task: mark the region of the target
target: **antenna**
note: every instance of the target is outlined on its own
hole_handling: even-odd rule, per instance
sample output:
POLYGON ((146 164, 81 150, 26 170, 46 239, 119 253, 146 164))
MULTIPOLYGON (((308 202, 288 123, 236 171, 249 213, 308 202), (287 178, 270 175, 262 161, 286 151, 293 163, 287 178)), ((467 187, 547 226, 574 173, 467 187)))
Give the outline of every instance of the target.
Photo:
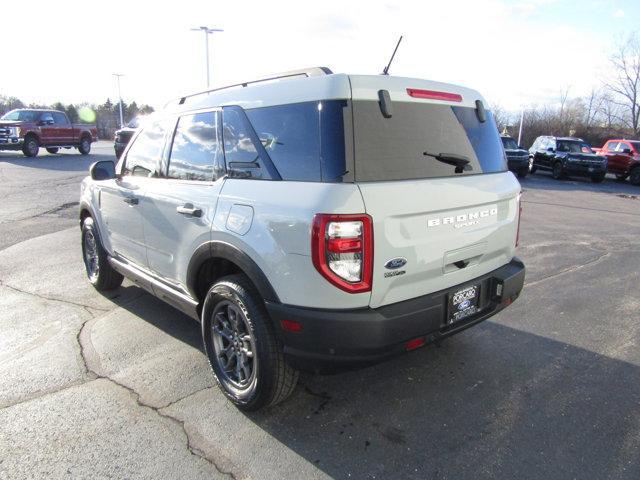
POLYGON ((402 40, 403 36, 401 35, 397 43, 390 60, 388 64, 384 69, 382 73, 382 75, 388 75, 389 69, 394 58, 398 48, 402 40))

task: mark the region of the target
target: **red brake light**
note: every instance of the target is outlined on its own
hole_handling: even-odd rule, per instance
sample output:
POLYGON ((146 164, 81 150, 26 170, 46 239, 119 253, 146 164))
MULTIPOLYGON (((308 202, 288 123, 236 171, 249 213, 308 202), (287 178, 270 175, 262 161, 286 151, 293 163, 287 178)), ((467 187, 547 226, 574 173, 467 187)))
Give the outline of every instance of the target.
POLYGON ((408 95, 415 98, 430 99, 457 102, 462 102, 463 99, 461 95, 452 93, 419 89, 407 88, 408 95))
POLYGON ((284 319, 282 320, 281 321, 281 325, 284 330, 289 332, 296 333, 300 332, 302 329, 302 325, 300 322, 293 320, 284 319))
POLYGON ((370 291, 372 282, 373 256, 373 230, 371 217, 365 214, 346 215, 318 214, 314 217, 312 233, 312 256, 313 264, 320 274, 337 287, 350 293, 360 293, 370 291))
POLYGON ((407 342, 405 345, 405 350, 408 351, 414 350, 426 344, 426 339, 424 338, 417 338, 407 342))

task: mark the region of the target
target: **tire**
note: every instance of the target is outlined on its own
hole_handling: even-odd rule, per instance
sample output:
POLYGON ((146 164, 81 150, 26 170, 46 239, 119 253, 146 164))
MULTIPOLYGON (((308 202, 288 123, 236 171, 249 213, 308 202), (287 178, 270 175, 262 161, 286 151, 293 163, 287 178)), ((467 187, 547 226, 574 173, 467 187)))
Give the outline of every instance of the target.
POLYGON ((517 174, 518 178, 522 179, 526 178, 526 177, 529 172, 528 166, 520 169, 517 174))
POLYGON ((83 221, 82 230, 82 249, 83 259, 88 279, 97 290, 102 291, 112 290, 120 286, 123 280, 123 276, 112 268, 108 261, 108 256, 101 244, 100 238, 93 220, 90 216, 83 221))
POLYGON ((25 139, 22 150, 24 155, 32 158, 37 156, 39 152, 39 143, 37 138, 33 135, 28 135, 25 139))
POLYGON ((616 174, 615 176, 617 181, 622 182, 623 182, 627 179, 628 175, 626 174, 616 174))
POLYGON ((591 177, 591 181, 594 183, 601 183, 604 181, 606 174, 598 174, 600 175, 595 175, 591 177))
POLYGON ((87 155, 90 153, 91 149, 91 140, 89 137, 85 136, 81 138, 81 142, 78 147, 79 153, 83 155, 87 155))
POLYGON ((282 348, 261 298, 247 277, 241 274, 222 277, 208 291, 202 310, 202 333, 205 350, 218 385, 227 398, 243 411, 255 411, 261 408, 276 404, 287 398, 295 389, 299 372, 287 364, 284 359, 282 348))
POLYGON ((552 175, 554 179, 559 180, 563 178, 564 177, 562 163, 560 162, 556 162, 553 166, 552 175))
POLYGON ((46 151, 51 154, 55 154, 58 153, 59 149, 58 147, 50 147, 46 148, 46 151))
POLYGON ((629 180, 631 184, 636 186, 640 186, 640 166, 637 166, 632 169, 629 176, 629 180))

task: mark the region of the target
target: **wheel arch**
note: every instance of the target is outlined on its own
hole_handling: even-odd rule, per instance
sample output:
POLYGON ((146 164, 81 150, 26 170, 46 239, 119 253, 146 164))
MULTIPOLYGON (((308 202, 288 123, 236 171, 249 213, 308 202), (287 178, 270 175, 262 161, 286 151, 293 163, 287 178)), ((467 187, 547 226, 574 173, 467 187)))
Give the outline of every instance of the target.
POLYGON ((279 299, 271 284, 262 270, 247 254, 232 244, 222 241, 210 241, 199 246, 194 253, 189 263, 187 271, 187 289, 202 306, 207 292, 212 282, 223 276, 236 273, 241 273, 245 274, 261 296, 265 300, 279 303, 279 299))

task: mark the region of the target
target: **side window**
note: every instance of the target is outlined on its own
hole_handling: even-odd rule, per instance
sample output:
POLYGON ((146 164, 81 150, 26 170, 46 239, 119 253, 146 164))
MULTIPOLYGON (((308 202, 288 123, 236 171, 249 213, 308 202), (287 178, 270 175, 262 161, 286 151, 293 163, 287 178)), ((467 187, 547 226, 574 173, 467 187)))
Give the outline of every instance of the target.
POLYGON ((246 114, 266 151, 283 179, 295 181, 321 181, 320 140, 320 116, 322 102, 308 102, 303 103, 258 108, 246 110, 246 114))
POLYGON ((168 121, 156 121, 149 124, 137 135, 129 149, 124 164, 123 175, 154 177, 158 176, 158 166, 163 151, 168 121))
POLYGON ((269 160, 263 152, 264 150, 247 119, 243 110, 239 107, 232 106, 223 108, 223 131, 224 151, 228 174, 233 178, 262 179, 274 179, 274 170, 269 160))
POLYGON ((218 137, 217 118, 218 112, 207 112, 190 115, 180 117, 174 136, 169 161, 168 178, 190 180, 211 181, 216 178, 215 168, 221 158, 221 148, 218 137))
POLYGON ((53 112, 52 114, 55 125, 68 125, 69 123, 67 117, 63 113, 57 112, 53 112))
POLYGON ((41 115, 40 120, 40 121, 45 123, 46 124, 50 124, 54 123, 53 117, 51 112, 45 112, 41 115))
POLYGON ((618 145, 618 142, 608 142, 606 149, 607 151, 614 152, 616 149, 618 145))
POLYGON ((621 152, 625 149, 631 150, 631 146, 629 144, 622 142, 620 142, 617 148, 618 153, 619 152, 621 152))

